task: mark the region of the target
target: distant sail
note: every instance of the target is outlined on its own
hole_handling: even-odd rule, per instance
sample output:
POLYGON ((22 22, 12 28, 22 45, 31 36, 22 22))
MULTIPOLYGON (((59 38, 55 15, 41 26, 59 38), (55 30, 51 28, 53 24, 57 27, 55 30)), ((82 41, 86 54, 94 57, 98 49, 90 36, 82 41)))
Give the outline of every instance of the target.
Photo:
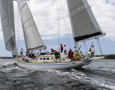
POLYGON ((87 0, 67 0, 68 6, 70 17, 71 24, 74 38, 76 42, 81 41, 87 39, 98 37, 102 35, 103 35, 103 33, 100 28, 94 16, 88 3, 87 0))
POLYGON ((0 9, 1 21, 3 33, 4 38, 5 42, 6 49, 9 51, 15 52, 16 48, 15 33, 14 17, 13 2, 13 0, 0 0, 0 9))
POLYGON ((44 46, 39 33, 37 29, 37 27, 35 23, 32 15, 30 11, 29 7, 27 3, 27 0, 19 0, 17 1, 20 13, 21 17, 22 24, 23 28, 24 35, 26 44, 26 48, 29 50, 30 49, 42 49, 46 47, 44 46))

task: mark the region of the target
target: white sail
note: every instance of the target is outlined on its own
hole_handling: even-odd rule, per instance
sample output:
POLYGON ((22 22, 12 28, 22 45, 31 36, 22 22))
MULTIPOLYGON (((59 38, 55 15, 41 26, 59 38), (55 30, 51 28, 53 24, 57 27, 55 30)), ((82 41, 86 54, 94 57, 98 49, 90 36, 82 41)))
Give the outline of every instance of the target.
POLYGON ((1 21, 3 33, 4 38, 5 42, 6 49, 9 51, 15 52, 16 48, 15 33, 14 17, 13 2, 13 0, 0 0, 0 7, 1 21))
POLYGON ((18 5, 20 14, 21 16, 22 25, 25 39, 26 47, 28 49, 42 49, 46 46, 44 46, 39 33, 37 29, 37 27, 35 23, 32 15, 28 6, 27 1, 28 0, 17 0, 18 5))
POLYGON ((70 17, 71 24, 73 33, 73 36, 76 42, 81 41, 87 39, 98 37, 102 35, 103 35, 103 33, 100 28, 94 16, 88 3, 87 0, 67 0, 68 6, 70 17))

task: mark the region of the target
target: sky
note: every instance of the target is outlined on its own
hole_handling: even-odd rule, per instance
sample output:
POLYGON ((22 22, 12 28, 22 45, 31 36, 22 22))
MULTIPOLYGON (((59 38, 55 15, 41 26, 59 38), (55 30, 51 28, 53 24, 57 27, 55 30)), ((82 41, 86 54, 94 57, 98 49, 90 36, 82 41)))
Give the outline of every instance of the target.
MULTIPOLYGON (((47 46, 48 50, 50 50, 50 48, 58 49, 59 47, 59 42, 67 45, 67 48, 73 48, 73 40, 72 35, 71 26, 69 18, 68 10, 66 0, 60 0, 60 5, 59 2, 59 0, 29 0, 29 2, 28 3, 38 29, 41 36, 45 45, 47 46), (58 37, 58 34, 60 31, 60 35, 58 37), (60 6, 60 8, 59 9, 59 4, 60 6), (60 38, 60 40, 57 39, 60 38), (59 12, 60 10, 60 14, 59 12)), ((115 15, 115 0, 88 0, 88 1, 96 19, 99 24, 101 28, 106 34, 105 36, 100 38, 100 42, 103 53, 104 54, 115 54, 115 15)), ((16 35, 16 39, 18 39, 17 43, 18 49, 21 49, 23 46, 24 48, 24 41, 22 28, 21 24, 20 17, 16 2, 14 1, 15 20, 16 35)), ((4 42, 3 40, 3 36, 2 32, 1 23, 0 24, 0 56, 6 56, 11 55, 5 48, 4 42)), ((90 46, 92 42, 95 44, 96 52, 96 54, 100 54, 99 47, 96 40, 90 40, 86 41, 87 50, 85 48, 83 42, 81 42, 78 44, 82 46, 81 48, 85 54, 86 50, 87 51, 90 46)))

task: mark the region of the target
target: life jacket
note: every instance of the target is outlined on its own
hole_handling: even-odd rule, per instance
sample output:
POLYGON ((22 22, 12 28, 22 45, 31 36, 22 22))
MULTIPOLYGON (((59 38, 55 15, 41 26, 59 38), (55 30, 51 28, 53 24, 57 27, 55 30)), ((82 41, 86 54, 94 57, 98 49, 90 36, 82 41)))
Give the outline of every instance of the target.
POLYGON ((91 52, 91 46, 89 49, 89 52, 91 52))
POLYGON ((77 60, 81 60, 81 54, 80 56, 78 49, 74 57, 76 61, 77 60))

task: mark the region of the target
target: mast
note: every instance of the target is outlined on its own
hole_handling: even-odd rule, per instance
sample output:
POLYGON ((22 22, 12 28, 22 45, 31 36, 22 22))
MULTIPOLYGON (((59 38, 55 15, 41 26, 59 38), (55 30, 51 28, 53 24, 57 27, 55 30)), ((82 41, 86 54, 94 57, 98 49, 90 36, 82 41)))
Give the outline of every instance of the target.
POLYGON ((29 50, 38 49, 42 50, 40 49, 45 49, 45 45, 44 45, 39 33, 33 17, 29 8, 28 3, 27 5, 27 0, 17 0, 19 10, 21 18, 22 25, 23 29, 24 36, 26 45, 26 48, 29 50))
POLYGON ((67 0, 67 1, 69 12, 71 24, 72 27, 73 37, 76 43, 77 42, 82 41, 93 38, 99 37, 104 35, 104 34, 100 28, 100 27, 97 22, 94 16, 88 3, 87 0, 67 0))
POLYGON ((14 55, 16 51, 16 46, 15 35, 15 31, 14 16, 13 1, 14 0, 0 0, 0 9, 1 13, 0 11, 1 17, 1 21, 3 34, 6 48, 7 50, 12 52, 13 56, 14 55))

